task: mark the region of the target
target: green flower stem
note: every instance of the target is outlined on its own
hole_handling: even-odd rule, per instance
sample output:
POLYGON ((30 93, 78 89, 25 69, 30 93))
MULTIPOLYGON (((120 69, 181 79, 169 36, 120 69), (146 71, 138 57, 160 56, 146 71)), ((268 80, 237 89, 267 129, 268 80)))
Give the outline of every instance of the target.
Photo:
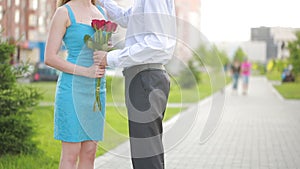
POLYGON ((96 99, 94 103, 94 112, 98 111, 97 110, 97 108, 98 106, 98 110, 101 111, 102 109, 100 97, 100 92, 101 82, 101 78, 97 78, 96 90, 95 91, 96 99))
POLYGON ((98 34, 99 40, 97 41, 96 42, 102 46, 104 43, 102 39, 103 39, 103 32, 101 31, 97 31, 99 35, 98 34))
MULTIPOLYGON (((95 32, 95 36, 94 39, 95 43, 100 44, 100 49, 95 49, 98 50, 108 50, 106 49, 105 49, 104 44, 107 44, 109 39, 110 38, 112 34, 111 32, 107 32, 103 38, 103 32, 100 30, 99 30, 95 32)), ((102 109, 101 101, 100 96, 101 79, 102 78, 98 78, 97 81, 95 93, 95 97, 94 108, 93 108, 95 113, 97 110, 101 111, 102 109)))

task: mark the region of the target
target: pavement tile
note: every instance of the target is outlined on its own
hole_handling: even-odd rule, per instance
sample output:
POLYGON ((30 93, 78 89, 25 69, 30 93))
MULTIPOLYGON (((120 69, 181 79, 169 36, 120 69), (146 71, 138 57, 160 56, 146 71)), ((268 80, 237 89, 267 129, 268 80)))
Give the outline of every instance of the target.
MULTIPOLYGON (((168 149, 165 157, 166 161, 166 169, 300 169, 300 101, 292 101, 280 99, 270 83, 263 77, 251 77, 248 95, 244 96, 239 93, 238 95, 232 95, 230 87, 227 87, 225 94, 226 99, 224 105, 224 110, 222 118, 217 129, 212 137, 205 144, 200 144, 199 140, 203 127, 210 112, 212 103, 212 97, 195 105, 191 105, 189 109, 182 113, 183 116, 189 113, 195 113, 196 110, 200 110, 197 115, 194 125, 188 134, 180 143, 173 147, 168 149)), ((95 169, 132 169, 130 158, 117 156, 108 152, 108 153, 97 158, 95 164, 95 169)), ((116 149, 120 150, 120 154, 129 153, 129 148, 122 145, 116 149)), ((168 127, 175 127, 171 125, 167 125, 164 131, 168 131, 168 127)))

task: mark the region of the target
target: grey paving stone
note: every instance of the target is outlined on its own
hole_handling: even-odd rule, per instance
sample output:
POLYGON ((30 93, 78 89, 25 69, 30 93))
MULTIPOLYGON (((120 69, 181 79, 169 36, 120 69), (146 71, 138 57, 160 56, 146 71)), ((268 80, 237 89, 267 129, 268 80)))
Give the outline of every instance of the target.
MULTIPOLYGON (((280 99, 275 91, 267 80, 263 77, 251 77, 250 82, 249 94, 245 96, 240 94, 232 96, 230 87, 227 88, 225 93, 226 97, 223 115, 218 127, 213 136, 204 144, 199 144, 199 138, 211 109, 212 102, 211 98, 204 101, 196 105, 191 105, 189 109, 181 114, 184 116, 189 113, 195 113, 199 109, 194 125, 191 130, 183 140, 175 146, 167 150, 166 155, 166 169, 296 169, 300 168, 300 101, 292 101, 280 99)), ((132 169, 130 158, 116 156, 115 153, 125 154, 129 152, 128 143, 123 145, 114 150, 114 154, 108 153, 96 159, 95 169, 132 169)), ((168 127, 174 127, 175 123, 169 123, 173 125, 165 125, 165 131, 168 131, 168 127)))

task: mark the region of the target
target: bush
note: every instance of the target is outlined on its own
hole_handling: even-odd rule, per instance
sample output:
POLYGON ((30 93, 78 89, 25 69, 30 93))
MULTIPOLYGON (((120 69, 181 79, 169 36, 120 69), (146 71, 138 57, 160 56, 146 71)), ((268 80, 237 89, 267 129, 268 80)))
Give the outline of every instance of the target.
POLYGON ((10 57, 14 50, 14 46, 7 43, 3 43, 0 41, 0 78, 0 90, 10 88, 10 86, 14 84, 16 80, 15 76, 14 76, 10 62, 11 57, 10 57))
POLYGON ((10 65, 10 60, 15 48, 14 49, 14 45, 9 44, 5 42, 0 42, 0 107, 0 155, 9 154, 29 153, 36 150, 36 144, 32 141, 33 131, 33 124, 29 117, 32 112, 32 108, 37 105, 38 101, 41 96, 37 90, 30 87, 22 87, 16 83, 16 77, 12 65, 10 65))
POLYGON ((253 62, 252 66, 253 74, 260 75, 265 75, 266 73, 266 65, 262 63, 258 62, 253 62))
POLYGON ((197 84, 201 82, 201 72, 199 67, 197 66, 199 65, 193 65, 193 60, 191 60, 188 62, 188 66, 181 71, 177 80, 178 80, 179 85, 183 88, 186 89, 195 87, 197 84))
POLYGON ((299 31, 295 33, 297 34, 296 35, 297 39, 295 41, 291 42, 289 42, 288 47, 290 54, 289 61, 292 65, 293 66, 293 70, 292 70, 293 72, 296 76, 297 78, 300 74, 300 31, 299 31))

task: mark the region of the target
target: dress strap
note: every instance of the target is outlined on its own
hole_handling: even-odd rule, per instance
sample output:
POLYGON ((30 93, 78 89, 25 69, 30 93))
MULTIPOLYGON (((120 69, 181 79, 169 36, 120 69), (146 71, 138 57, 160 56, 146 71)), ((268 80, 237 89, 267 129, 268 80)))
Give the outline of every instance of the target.
POLYGON ((71 24, 75 24, 76 22, 76 20, 73 12, 71 8, 68 4, 65 4, 66 9, 67 8, 71 22, 71 24))
POLYGON ((102 14, 106 20, 108 19, 106 15, 106 14, 103 9, 100 5, 96 5, 96 6, 98 9, 102 14))

